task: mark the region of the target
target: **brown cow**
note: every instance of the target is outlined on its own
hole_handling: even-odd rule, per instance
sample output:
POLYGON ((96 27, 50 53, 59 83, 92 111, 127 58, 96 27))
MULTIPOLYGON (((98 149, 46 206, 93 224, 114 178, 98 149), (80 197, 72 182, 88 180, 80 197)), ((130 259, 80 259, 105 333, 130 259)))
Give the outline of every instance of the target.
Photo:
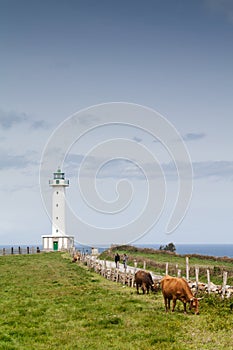
POLYGON ((199 310, 198 308, 199 304, 198 300, 202 299, 200 298, 195 298, 192 293, 190 288, 186 280, 182 278, 172 277, 167 275, 161 280, 162 292, 163 294, 166 311, 167 312, 170 307, 170 301, 173 300, 173 304, 172 311, 173 313, 175 308, 177 299, 181 300, 184 306, 184 313, 186 313, 186 303, 189 303, 190 307, 189 306, 190 311, 193 307, 195 310, 195 314, 199 314, 199 310))
POLYGON ((147 292, 148 295, 150 288, 152 291, 156 291, 156 288, 153 281, 152 277, 150 273, 142 270, 140 270, 136 272, 135 277, 135 281, 138 295, 139 293, 139 287, 141 287, 143 292, 144 295, 147 292))
POLYGON ((80 261, 80 254, 74 254, 73 257, 72 262, 75 262, 80 261))

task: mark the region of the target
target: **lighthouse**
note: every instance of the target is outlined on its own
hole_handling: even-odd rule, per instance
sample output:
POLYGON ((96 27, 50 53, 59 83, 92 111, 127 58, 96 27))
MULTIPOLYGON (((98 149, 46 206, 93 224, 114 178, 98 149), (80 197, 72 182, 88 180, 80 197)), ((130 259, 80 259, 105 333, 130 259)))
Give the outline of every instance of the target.
POLYGON ((59 167, 58 170, 53 173, 53 179, 49 181, 49 186, 52 187, 52 235, 42 235, 43 245, 43 250, 48 251, 56 251, 69 250, 74 248, 74 236, 67 235, 66 228, 65 216, 66 206, 66 202, 65 193, 66 187, 69 187, 69 180, 65 179, 65 174, 59 167))

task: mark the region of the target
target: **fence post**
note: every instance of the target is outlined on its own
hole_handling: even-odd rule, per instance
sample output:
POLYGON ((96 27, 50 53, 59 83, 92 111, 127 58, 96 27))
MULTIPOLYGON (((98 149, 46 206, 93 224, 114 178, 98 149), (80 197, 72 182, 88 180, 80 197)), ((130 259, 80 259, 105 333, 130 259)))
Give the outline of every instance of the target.
POLYGON ((187 255, 186 260, 186 280, 189 281, 189 258, 187 255))
POLYGON ((11 254, 14 254, 14 250, 12 246, 11 249, 11 254))
POLYGON ((146 270, 146 261, 144 261, 143 264, 143 269, 146 270))
POLYGON ((104 267, 103 276, 106 277, 107 275, 107 269, 106 258, 104 261, 104 267))
POLYGON ((119 269, 116 269, 116 282, 119 282, 119 269))
POLYGON ((166 268, 165 275, 168 275, 168 262, 166 262, 166 268))
POLYGON ((228 275, 227 271, 224 271, 223 274, 223 279, 222 294, 222 298, 224 298, 226 290, 227 278, 227 273, 228 275))
POLYGON ((131 284, 132 289, 134 287, 135 275, 136 274, 133 274, 131 284))
POLYGON ((123 283, 125 286, 126 280, 126 269, 124 269, 123 276, 123 283))
POLYGON ((136 272, 137 266, 137 262, 135 258, 134 260, 134 275, 136 272))
POLYGON ((131 280, 131 270, 129 270, 128 277, 128 285, 130 288, 131 280))
POLYGON ((198 289, 199 279, 199 267, 195 267, 195 271, 196 285, 196 293, 198 293, 198 289))
POLYGON ((177 272, 177 277, 179 277, 180 279, 181 275, 181 269, 178 269, 177 272))
POLYGON ((210 271, 211 270, 207 269, 207 286, 208 294, 210 294, 210 271))
POLYGON ((5 248, 3 248, 3 255, 7 254, 6 253, 5 248))

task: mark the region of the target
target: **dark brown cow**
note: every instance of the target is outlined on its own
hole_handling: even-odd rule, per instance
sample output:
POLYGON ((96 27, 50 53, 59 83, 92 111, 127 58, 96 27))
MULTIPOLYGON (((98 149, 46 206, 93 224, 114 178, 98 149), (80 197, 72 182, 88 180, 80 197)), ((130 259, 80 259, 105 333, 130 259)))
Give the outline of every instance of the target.
POLYGON ((167 275, 161 280, 162 292, 163 294, 166 311, 167 312, 170 307, 170 301, 173 300, 173 304, 172 311, 173 313, 175 308, 177 299, 181 300, 184 306, 184 313, 186 313, 186 303, 189 303, 190 307, 189 306, 190 311, 193 307, 195 310, 195 314, 199 314, 199 304, 198 300, 202 299, 200 298, 195 298, 192 293, 190 288, 186 280, 182 278, 172 277, 167 275))
POLYGON ((152 291, 156 291, 156 286, 155 288, 154 283, 152 277, 150 273, 142 270, 140 270, 136 272, 135 277, 135 281, 138 295, 139 293, 139 288, 140 286, 144 294, 147 292, 148 295, 150 288, 152 291))

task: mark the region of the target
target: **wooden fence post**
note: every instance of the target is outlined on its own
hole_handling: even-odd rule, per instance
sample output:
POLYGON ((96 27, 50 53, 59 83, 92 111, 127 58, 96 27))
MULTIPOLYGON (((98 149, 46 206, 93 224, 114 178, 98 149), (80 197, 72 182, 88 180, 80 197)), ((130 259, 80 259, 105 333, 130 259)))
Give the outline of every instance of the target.
POLYGON ((223 279, 222 294, 222 298, 226 297, 225 296, 226 289, 227 279, 227 273, 228 275, 227 271, 224 271, 223 274, 223 279))
POLYGON ((198 291, 199 277, 199 267, 195 267, 195 271, 196 285, 196 294, 198 291))
POLYGON ((123 276, 123 283, 125 286, 126 280, 126 269, 124 269, 123 276))
POLYGON ((104 263, 103 276, 106 277, 106 260, 105 258, 104 263))
POLYGON ((207 286, 208 294, 210 294, 210 271, 211 270, 207 269, 207 286))
POLYGON ((117 267, 116 272, 116 282, 119 282, 119 269, 117 267))
POLYGON ((6 251, 4 247, 3 249, 3 255, 7 254, 6 253, 6 251))
POLYGON ((168 275, 168 262, 166 262, 166 268, 165 275, 168 275))
POLYGON ((136 274, 133 274, 131 284, 132 289, 134 287, 135 275, 136 274))
POLYGON ((130 288, 131 280, 131 270, 129 270, 128 277, 128 285, 130 288))
POLYGON ((135 258, 134 260, 134 275, 136 272, 137 266, 137 262, 135 258))
POLYGON ((189 281, 189 258, 187 255, 186 260, 186 280, 189 281))
POLYGON ((181 269, 178 269, 177 272, 177 277, 179 277, 180 279, 181 275, 181 269))
POLYGON ((143 269, 146 270, 146 261, 144 261, 143 264, 143 269))
POLYGON ((11 254, 14 254, 14 250, 12 246, 11 249, 11 254))

